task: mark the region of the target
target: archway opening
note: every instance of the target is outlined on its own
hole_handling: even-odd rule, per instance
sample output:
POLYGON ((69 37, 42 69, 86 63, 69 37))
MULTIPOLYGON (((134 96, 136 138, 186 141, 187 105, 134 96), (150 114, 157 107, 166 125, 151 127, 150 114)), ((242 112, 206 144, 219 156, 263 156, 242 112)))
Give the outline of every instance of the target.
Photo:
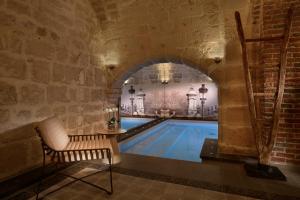
POLYGON ((122 141, 120 146, 122 152, 183 160, 201 162, 200 153, 204 144, 206 139, 215 140, 217 145, 218 133, 218 89, 217 85, 210 77, 196 69, 183 64, 165 62, 147 65, 129 76, 123 83, 120 104, 121 127, 128 132, 126 140, 122 141))
POLYGON ((218 120, 218 93, 217 84, 207 75, 199 71, 184 64, 164 63, 159 63, 144 67, 131 75, 124 83, 122 87, 121 102, 121 116, 152 117, 170 117, 172 116, 184 118, 195 118, 199 120, 218 120))

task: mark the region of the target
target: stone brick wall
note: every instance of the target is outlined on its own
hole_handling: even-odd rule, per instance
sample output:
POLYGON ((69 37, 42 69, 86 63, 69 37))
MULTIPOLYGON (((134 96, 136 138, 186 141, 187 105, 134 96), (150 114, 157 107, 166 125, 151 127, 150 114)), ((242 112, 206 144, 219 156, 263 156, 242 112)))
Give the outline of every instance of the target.
POLYGON ((88 0, 64 1, 46 0, 22 1, 18 0, 0 0, 0 7, 0 125, 0 181, 35 167, 40 163, 41 159, 40 143, 33 129, 34 123, 56 114, 61 119, 69 133, 76 134, 93 132, 104 125, 102 111, 105 100, 106 82, 105 73, 100 66, 98 57, 99 49, 97 36, 98 20, 88 0))
MULTIPOLYGON (((250 125, 240 47, 237 37, 233 11, 240 10, 247 35, 281 35, 287 7, 292 4, 299 8, 299 0, 229 0, 223 1, 207 0, 203 1, 187 0, 164 1, 158 0, 125 1, 121 0, 108 1, 88 0, 65 1, 51 0, 33 0, 29 1, 13 0, 0 0, 0 151, 0 181, 35 167, 40 163, 40 146, 33 130, 34 123, 55 114, 62 120, 70 133, 92 132, 104 125, 102 109, 108 102, 117 104, 121 93, 121 85, 130 75, 145 66, 162 62, 170 62, 186 64, 207 74, 219 85, 219 136, 218 140, 220 152, 233 154, 256 155, 252 130, 250 125), (214 61, 214 57, 220 57, 223 61, 217 65, 214 61), (252 25, 251 15, 256 23, 252 25)), ((299 65, 300 61, 299 30, 299 10, 293 25, 293 35, 289 49, 289 67, 282 113, 280 133, 277 138, 273 158, 273 162, 299 163, 299 65)), ((265 44, 262 51, 252 57, 267 63, 276 64, 278 60, 277 45, 265 44)), ((272 85, 274 80, 269 78, 266 85, 272 85)))
MULTIPOLYGON (((290 41, 288 47, 288 55, 287 74, 284 94, 280 120, 280 126, 271 160, 277 163, 300 164, 300 1, 294 0, 263 0, 261 5, 263 6, 261 36, 277 36, 282 35, 284 29, 287 16, 287 11, 292 5, 294 9, 294 16, 290 41)), ((280 43, 265 43, 262 47, 262 53, 260 59, 260 64, 271 66, 278 66, 280 58, 280 43)), ((264 90, 273 91, 276 83, 278 71, 277 68, 263 71, 264 77, 264 90)), ((271 107, 273 104, 273 99, 265 99, 264 104, 264 113, 266 116, 270 115, 271 107)))

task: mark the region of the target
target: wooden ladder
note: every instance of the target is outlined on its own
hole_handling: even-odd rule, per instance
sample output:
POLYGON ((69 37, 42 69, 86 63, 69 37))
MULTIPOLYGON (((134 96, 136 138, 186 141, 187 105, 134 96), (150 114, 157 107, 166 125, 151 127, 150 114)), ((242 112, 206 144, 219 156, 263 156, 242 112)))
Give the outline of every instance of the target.
MULTIPOLYGON (((274 141, 278 131, 280 115, 282 101, 283 99, 284 88, 286 75, 287 55, 287 49, 290 36, 292 22, 293 10, 289 8, 288 12, 287 21, 283 35, 278 37, 273 37, 255 38, 249 39, 245 38, 244 33, 243 27, 241 22, 240 13, 236 11, 235 13, 235 17, 237 29, 242 49, 242 57, 243 63, 244 73, 246 84, 247 93, 251 124, 254 132, 257 151, 258 149, 260 163, 264 164, 268 164, 269 156, 272 150, 274 145, 274 141), (274 41, 282 41, 280 52, 280 60, 278 80, 275 94, 273 93, 266 92, 260 93, 254 93, 252 81, 251 76, 251 72, 248 59, 247 47, 246 44, 256 42, 272 42, 274 41), (272 109, 271 130, 267 133, 263 133, 261 122, 265 120, 260 116, 260 113, 258 107, 255 103, 255 98, 259 98, 263 97, 275 97, 274 105, 272 109), (267 134, 267 140, 263 140, 262 137, 266 138, 267 134)), ((264 66, 255 66, 253 68, 261 68, 264 66)))

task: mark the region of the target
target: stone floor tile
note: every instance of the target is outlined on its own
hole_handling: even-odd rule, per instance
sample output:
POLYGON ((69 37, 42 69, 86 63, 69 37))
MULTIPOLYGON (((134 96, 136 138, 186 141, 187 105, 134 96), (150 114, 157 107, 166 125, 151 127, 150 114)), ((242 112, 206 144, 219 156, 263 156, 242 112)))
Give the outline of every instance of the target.
MULTIPOLYGON (((46 200, 117 200, 255 200, 255 199, 237 195, 218 192, 199 188, 164 182, 160 181, 114 173, 113 174, 114 195, 109 195, 105 192, 97 189, 81 182, 74 183, 44 198, 46 200)), ((108 178, 105 173, 103 174, 96 174, 86 179, 86 180, 98 185, 102 185, 109 189, 108 178)), ((60 182, 43 192, 44 193, 48 192, 70 181, 72 179, 67 179, 60 182)), ((76 175, 83 175, 92 171, 86 168, 83 172, 80 172, 76 175)))
POLYGON ((183 198, 186 200, 198 200, 203 198, 203 189, 199 188, 191 187, 186 187, 185 189, 184 187, 183 194, 183 198))
POLYGON ((178 196, 182 196, 186 187, 186 186, 175 184, 167 184, 167 186, 164 194, 168 195, 170 194, 178 196))
POLYGON ((223 193, 215 191, 207 190, 203 190, 203 200, 227 200, 226 195, 227 194, 223 193))

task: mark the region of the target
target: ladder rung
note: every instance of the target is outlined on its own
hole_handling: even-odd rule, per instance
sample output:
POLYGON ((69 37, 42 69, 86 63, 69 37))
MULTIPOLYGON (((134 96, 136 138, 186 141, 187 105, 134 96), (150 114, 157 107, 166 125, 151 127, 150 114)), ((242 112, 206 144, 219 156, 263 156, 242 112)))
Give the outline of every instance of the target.
POLYGON ((256 121, 263 122, 268 121, 269 119, 269 121, 273 119, 267 118, 257 118, 256 121))
POLYGON ((259 65, 250 65, 249 68, 252 69, 279 69, 279 66, 275 65, 277 66, 273 66, 259 65))
POLYGON ((253 93, 254 96, 258 97, 271 96, 273 97, 275 94, 273 93, 253 93))
POLYGON ((263 118, 259 118, 255 120, 261 122, 265 120, 263 118))
POLYGON ((254 42, 269 41, 278 41, 283 39, 283 36, 279 36, 277 37, 272 37, 258 38, 253 38, 245 39, 245 42, 254 42))

